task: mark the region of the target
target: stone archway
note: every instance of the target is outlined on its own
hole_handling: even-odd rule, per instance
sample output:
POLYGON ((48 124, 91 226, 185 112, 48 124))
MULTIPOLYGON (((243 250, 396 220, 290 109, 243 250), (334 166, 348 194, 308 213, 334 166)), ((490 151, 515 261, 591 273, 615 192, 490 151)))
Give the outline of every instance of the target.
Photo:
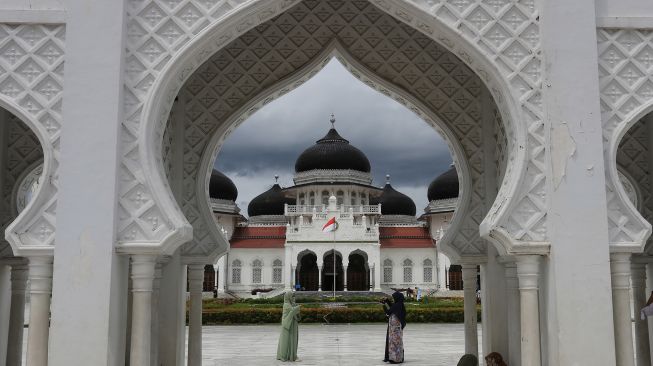
POLYGON ((319 288, 319 271, 316 254, 312 252, 302 253, 299 259, 299 264, 297 268, 297 277, 298 281, 296 283, 300 285, 300 290, 305 291, 317 291, 319 288))
MULTIPOLYGON (((440 41, 447 49, 456 51, 464 61, 483 77, 483 83, 490 86, 489 91, 498 102, 506 129, 508 147, 503 151, 511 162, 504 173, 507 177, 498 188, 502 200, 490 208, 490 215, 474 214, 478 223, 487 218, 481 229, 484 235, 497 230, 496 221, 508 220, 506 215, 517 206, 524 205, 531 207, 498 230, 503 232, 488 237, 496 242, 515 239, 541 243, 545 236, 542 226, 543 213, 532 209, 533 205, 543 209, 544 176, 538 163, 527 173, 535 184, 527 189, 539 191, 537 195, 526 198, 522 193, 514 194, 525 174, 526 154, 526 128, 516 121, 522 112, 531 113, 527 123, 538 124, 537 104, 529 102, 521 107, 515 101, 510 84, 505 78, 512 79, 513 86, 522 85, 517 94, 523 94, 528 101, 534 101, 539 96, 539 55, 523 53, 524 47, 509 40, 520 36, 515 32, 531 34, 528 38, 534 48, 538 46, 538 17, 534 7, 526 5, 521 10, 511 9, 510 14, 520 14, 521 19, 514 24, 511 31, 502 30, 493 47, 485 47, 483 53, 470 44, 470 39, 454 31, 455 26, 442 18, 430 16, 427 10, 409 3, 394 4, 383 1, 374 1, 379 8, 409 24, 412 29, 418 29, 429 37, 440 41), (518 72, 500 70, 487 56, 505 48, 512 50, 513 64, 501 63, 504 68, 518 72), (436 37, 435 30, 443 32, 436 37), (532 57, 531 62, 522 62, 532 57), (531 84, 537 87, 523 87, 531 84)), ((159 42, 139 32, 134 33, 133 45, 138 45, 130 59, 134 64, 149 70, 148 64, 165 60, 161 78, 152 78, 160 71, 152 71, 147 78, 155 83, 147 85, 147 90, 154 90, 145 97, 134 95, 135 103, 129 112, 132 123, 138 124, 141 120, 141 111, 146 124, 141 131, 145 136, 139 154, 143 162, 148 187, 140 186, 140 192, 147 191, 156 204, 167 209, 162 213, 160 208, 156 210, 156 215, 172 215, 167 222, 173 223, 177 234, 167 236, 163 244, 186 239, 189 233, 188 226, 174 203, 170 201, 164 202, 170 198, 168 185, 162 175, 163 159, 155 158, 161 154, 158 147, 164 136, 162 129, 166 122, 162 117, 166 116, 172 103, 172 98, 193 71, 212 54, 221 49, 229 42, 270 18, 296 4, 290 0, 264 4, 253 2, 235 11, 223 20, 227 27, 217 27, 218 22, 210 23, 202 32, 200 36, 189 42, 182 41, 177 37, 170 42, 182 43, 171 52, 160 46, 159 42), (145 48, 151 49, 150 60, 143 65, 145 48), (171 62, 161 57, 165 54, 175 55, 171 62), (248 18, 255 13, 258 19, 248 18), (139 100, 146 100, 145 106, 139 100), (138 109, 139 104, 144 110, 138 109)), ((127 243, 140 236, 138 228, 127 221, 122 226, 121 233, 132 233, 126 236, 121 234, 121 241, 127 243)), ((494 17, 508 16, 507 12, 496 10, 486 14, 490 23, 494 17)), ((477 29, 469 28, 469 34, 483 35, 489 31, 478 24, 477 29)), ((529 140, 528 145, 542 141, 540 132, 533 130, 529 132, 539 138, 529 140)), ((462 8, 449 12, 450 17, 459 16, 466 19, 462 8)), ((131 16, 134 22, 142 22, 135 13, 131 16)), ((160 24, 156 19, 145 29, 160 24)), ((511 243, 500 243, 508 251, 511 243)), ((128 88, 135 88, 142 83, 137 82, 128 88)), ((542 156, 532 156, 531 160, 539 160, 542 156)), ((139 242, 148 238, 140 237, 139 242)), ((154 208, 149 202, 147 207, 154 208)), ((167 9, 158 9, 165 13, 167 9)))
POLYGON ((346 289, 349 291, 366 291, 370 289, 369 266, 366 255, 359 251, 349 254, 347 269, 346 280, 346 289))
POLYGON ((344 277, 343 262, 341 253, 331 250, 324 254, 322 273, 322 290, 327 291, 334 291, 334 285, 335 287, 335 291, 344 291, 344 277))

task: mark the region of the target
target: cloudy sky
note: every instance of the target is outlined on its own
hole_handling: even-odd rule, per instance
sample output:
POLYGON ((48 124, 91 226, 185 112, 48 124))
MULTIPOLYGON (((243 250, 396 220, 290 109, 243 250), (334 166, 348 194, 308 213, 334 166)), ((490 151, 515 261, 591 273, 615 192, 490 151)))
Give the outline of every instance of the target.
POLYGON ((426 191, 429 183, 438 175, 448 169, 452 159, 446 144, 433 128, 403 106, 365 85, 355 78, 336 60, 332 60, 321 72, 297 89, 267 105, 246 121, 229 136, 218 155, 216 167, 232 179, 239 190, 238 204, 245 214, 250 200, 273 185, 275 173, 280 176, 280 184, 284 187, 291 186, 295 161, 303 150, 311 146, 328 132, 330 115, 334 112, 336 119, 336 128, 341 135, 366 154, 371 163, 374 185, 381 186, 385 183, 385 175, 390 174, 393 187, 411 197, 416 203, 419 215, 427 204, 426 191))

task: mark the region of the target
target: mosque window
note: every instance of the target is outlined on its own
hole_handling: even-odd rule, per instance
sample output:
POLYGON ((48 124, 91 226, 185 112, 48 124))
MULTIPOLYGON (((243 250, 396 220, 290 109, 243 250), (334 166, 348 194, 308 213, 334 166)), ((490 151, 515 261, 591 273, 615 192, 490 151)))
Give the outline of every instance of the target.
POLYGON ((232 283, 236 284, 240 284, 241 282, 241 267, 242 265, 240 260, 234 260, 232 263, 232 283))
POLYGON ((336 196, 338 205, 342 205, 344 202, 344 192, 340 190, 341 191, 338 191, 336 196))
POLYGON ((254 283, 258 284, 262 282, 262 263, 261 261, 257 259, 252 264, 252 283, 254 283))
POLYGON ((385 259, 383 265, 384 265, 383 272, 383 282, 387 283, 391 283, 393 275, 392 270, 392 261, 389 259, 385 259))
POLYGON ((362 193, 360 197, 360 199, 361 205, 365 205, 366 203, 366 194, 362 193))
POLYGON ((325 190, 326 191, 322 191, 321 198, 323 206, 324 205, 328 205, 329 196, 329 192, 325 190))
POLYGON ((306 204, 305 201, 305 194, 303 193, 302 192, 299 196, 299 203, 300 205, 304 205, 306 204))
POLYGON ((355 192, 352 192, 351 195, 351 205, 353 206, 357 204, 357 196, 355 192))
POLYGON ((425 283, 432 282, 433 280, 433 267, 431 259, 425 259, 423 263, 423 280, 425 283))
POLYGON ((403 282, 406 283, 410 283, 413 281, 412 274, 412 269, 413 264, 411 260, 406 258, 403 262, 403 282))
POLYGON ((282 265, 282 261, 278 259, 276 259, 273 263, 273 283, 281 283, 282 281, 282 272, 283 268, 282 265))
POLYGON ((313 206, 314 204, 315 206, 315 194, 314 192, 310 192, 309 197, 309 204, 313 206))

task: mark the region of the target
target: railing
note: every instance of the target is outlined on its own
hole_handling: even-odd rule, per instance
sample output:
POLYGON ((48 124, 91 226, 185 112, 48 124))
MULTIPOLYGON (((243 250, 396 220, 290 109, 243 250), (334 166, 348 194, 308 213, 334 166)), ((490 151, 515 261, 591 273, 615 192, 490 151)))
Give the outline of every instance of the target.
MULTIPOLYGON (((285 209, 284 211, 286 216, 313 215, 320 217, 327 214, 328 210, 326 205, 285 205, 285 209)), ((337 211, 344 214, 365 215, 381 215, 381 204, 376 205, 337 205, 337 211)))

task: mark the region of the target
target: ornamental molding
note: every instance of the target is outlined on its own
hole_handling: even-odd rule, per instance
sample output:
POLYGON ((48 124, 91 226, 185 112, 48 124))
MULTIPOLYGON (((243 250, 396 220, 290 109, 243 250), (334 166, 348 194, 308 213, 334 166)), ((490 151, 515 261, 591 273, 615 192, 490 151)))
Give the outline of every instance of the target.
POLYGON ((643 192, 649 192, 650 184, 641 164, 647 164, 651 158, 642 153, 646 144, 641 141, 638 135, 646 134, 646 124, 638 122, 653 110, 653 31, 638 29, 612 29, 602 28, 597 30, 597 40, 599 79, 604 146, 604 158, 606 162, 606 189, 608 212, 609 241, 614 250, 642 252, 651 233, 651 226, 648 220, 652 218, 653 201, 645 195, 642 199, 641 213, 629 198, 628 194, 619 176, 619 164, 641 187, 643 192))
POLYGON ((316 169, 307 171, 296 173, 293 179, 295 185, 312 184, 328 182, 339 183, 350 183, 368 185, 372 185, 372 178, 370 173, 369 173, 346 169, 316 169))
MULTIPOLYGON (((117 235, 123 244, 158 243, 166 251, 172 250, 191 237, 191 227, 173 198, 164 173, 161 143, 171 105, 181 87, 204 61, 235 39, 294 5, 298 1, 229 1, 211 0, 197 4, 188 0, 162 1, 157 0, 141 1, 131 0, 129 4, 126 70, 126 93, 123 156, 120 206, 123 213, 117 235)), ((494 238, 493 231, 500 230, 507 241, 500 244, 509 247, 512 241, 539 242, 546 239, 545 219, 546 205, 544 163, 544 136, 541 115, 540 92, 541 88, 538 15, 532 0, 516 3, 506 0, 495 0, 490 3, 462 0, 451 3, 443 1, 396 1, 374 0, 374 5, 436 41, 458 57, 482 79, 497 103, 504 121, 510 127, 504 128, 506 143, 503 179, 497 199, 487 215, 474 213, 484 235, 494 238), (522 191, 522 181, 530 182, 522 191)), ((355 1, 355 6, 366 6, 365 2, 355 1)))
MULTIPOLYGON (((30 149, 42 150, 39 154, 22 151, 22 155, 12 155, 18 164, 11 174, 13 182, 36 160, 43 159, 43 181, 32 200, 18 216, 13 215, 6 220, 2 220, 6 240, 11 246, 14 255, 29 255, 33 253, 52 255, 56 226, 56 205, 58 186, 59 147, 60 129, 62 125, 61 106, 62 102, 65 38, 65 25, 61 24, 42 25, 38 24, 14 24, 0 23, 0 107, 8 111, 13 119, 28 127, 22 131, 23 137, 20 143, 27 143, 28 135, 33 135, 30 149)), ((8 252, 0 240, 0 257, 8 252)))

